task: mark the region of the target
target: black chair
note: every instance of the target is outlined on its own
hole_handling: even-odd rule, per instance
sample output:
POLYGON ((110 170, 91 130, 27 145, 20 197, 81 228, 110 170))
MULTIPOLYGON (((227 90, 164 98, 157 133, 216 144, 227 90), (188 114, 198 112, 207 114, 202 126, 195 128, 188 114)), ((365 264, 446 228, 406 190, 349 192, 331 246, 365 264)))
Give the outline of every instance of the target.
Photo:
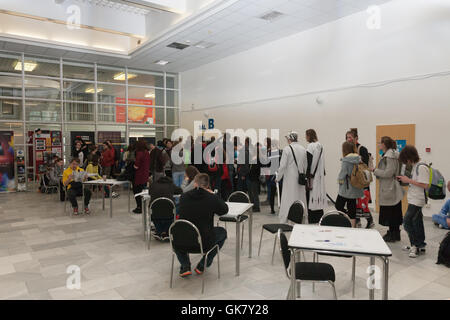
MULTIPOLYGON (((150 225, 151 221, 155 220, 168 220, 172 219, 175 221, 176 217, 176 213, 175 209, 176 207, 174 203, 170 198, 160 197, 151 202, 150 207, 149 205, 150 211, 150 217, 147 217, 146 222, 146 226, 147 230, 150 230, 150 225)), ((148 250, 150 247, 150 241, 151 235, 148 238, 148 250)))
MULTIPOLYGON (((306 211, 305 204, 300 200, 296 200, 290 207, 288 214, 288 220, 296 224, 302 224, 304 215, 306 211)), ((259 245, 258 256, 260 255, 261 246, 263 234, 264 229, 272 234, 276 234, 280 228, 282 232, 291 232, 294 227, 290 224, 264 224, 262 227, 259 245)), ((278 236, 275 236, 273 248, 272 259, 271 263, 273 264, 275 249, 278 236)))
MULTIPOLYGON (((334 269, 330 264, 314 262, 295 262, 295 279, 297 284, 296 288, 292 288, 292 281, 289 289, 287 299, 290 297, 291 290, 294 290, 294 295, 297 297, 301 297, 301 282, 309 281, 316 282, 327 282, 332 286, 334 297, 337 301, 337 296, 334 281, 335 283, 335 273, 334 269)), ((282 230, 278 230, 278 236, 280 244, 280 251, 287 277, 291 281, 291 251, 289 250, 287 238, 282 230)))
POLYGON ((218 278, 220 279, 220 268, 219 247, 216 243, 210 250, 205 253, 202 245, 202 241, 200 233, 198 229, 194 224, 187 220, 179 219, 172 224, 169 229, 169 234, 172 251, 172 260, 170 282, 170 288, 172 288, 173 280, 173 274, 175 254, 175 250, 191 254, 199 254, 205 258, 204 269, 202 276, 202 295, 204 292, 205 276, 207 268, 207 263, 206 263, 208 256, 213 250, 217 249, 218 278))
MULTIPOLYGON (((229 196, 227 201, 229 202, 244 203, 251 203, 249 196, 244 192, 240 191, 235 191, 229 196)), ((249 218, 248 215, 241 215, 240 217, 240 221, 242 224, 241 248, 243 247, 244 231, 244 222, 249 218)), ((225 222, 225 228, 226 226, 226 222, 236 222, 234 218, 228 217, 219 217, 219 221, 225 222)))
MULTIPOLYGON (((319 222, 319 225, 324 226, 347 227, 352 228, 351 221, 347 214, 339 211, 335 210, 325 213, 319 222)), ((338 254, 324 253, 314 253, 313 260, 318 262, 318 255, 323 255, 339 257, 348 258, 352 258, 352 296, 355 297, 355 276, 356 258, 355 256, 338 254)), ((313 291, 314 289, 314 283, 313 285, 313 291)))

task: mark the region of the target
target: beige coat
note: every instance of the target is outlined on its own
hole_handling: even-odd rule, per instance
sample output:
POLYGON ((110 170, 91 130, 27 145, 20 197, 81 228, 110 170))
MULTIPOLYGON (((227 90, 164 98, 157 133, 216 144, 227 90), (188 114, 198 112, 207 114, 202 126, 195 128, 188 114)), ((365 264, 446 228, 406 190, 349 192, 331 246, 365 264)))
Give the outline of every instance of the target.
POLYGON ((374 174, 379 181, 380 185, 379 202, 381 206, 392 206, 396 205, 403 199, 404 195, 404 190, 399 183, 396 178, 400 171, 398 158, 399 154, 396 150, 389 149, 383 156, 379 161, 378 168, 374 170, 374 174))

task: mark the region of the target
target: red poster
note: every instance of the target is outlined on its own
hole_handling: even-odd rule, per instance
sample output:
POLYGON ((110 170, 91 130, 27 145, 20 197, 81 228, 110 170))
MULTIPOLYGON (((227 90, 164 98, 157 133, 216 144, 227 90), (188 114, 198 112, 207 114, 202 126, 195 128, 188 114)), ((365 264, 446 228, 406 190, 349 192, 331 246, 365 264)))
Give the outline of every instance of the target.
MULTIPOLYGON (((135 106, 128 106, 128 123, 155 124, 154 117, 154 108, 143 107, 135 106)), ((116 105, 116 123, 126 123, 126 106, 116 105)), ((138 104, 142 105, 149 106, 153 105, 153 100, 147 99, 128 99, 128 104, 138 104)), ((116 103, 121 104, 125 104, 125 98, 116 98, 116 103)))
POLYGON ((14 142, 14 135, 13 131, 1 131, 0 134, 0 192, 4 192, 15 191, 14 166, 14 148, 13 150, 14 142))

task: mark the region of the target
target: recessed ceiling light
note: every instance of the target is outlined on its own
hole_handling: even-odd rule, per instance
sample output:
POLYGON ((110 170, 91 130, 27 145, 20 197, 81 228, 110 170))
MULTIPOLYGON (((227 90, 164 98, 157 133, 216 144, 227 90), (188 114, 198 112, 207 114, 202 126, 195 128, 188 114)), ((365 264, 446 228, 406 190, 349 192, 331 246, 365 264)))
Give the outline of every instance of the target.
POLYGON ((150 93, 145 94, 145 97, 148 98, 154 98, 155 96, 155 94, 150 92, 150 93))
POLYGON ((170 44, 166 47, 174 48, 177 49, 182 50, 190 46, 185 44, 174 42, 170 44))
POLYGON ((170 62, 168 61, 163 60, 159 60, 153 63, 156 63, 154 64, 162 65, 166 65, 170 62))
MULTIPOLYGON (((26 72, 30 72, 34 70, 36 68, 37 64, 38 63, 32 62, 25 62, 24 65, 25 66, 24 69, 26 72)), ((14 69, 18 71, 22 71, 22 63, 21 61, 17 61, 15 65, 14 69)))
POLYGON ((216 44, 211 42, 201 41, 194 45, 197 48, 204 49, 212 47, 216 45, 216 44))
MULTIPOLYGON (((85 93, 95 93, 95 88, 87 88, 85 91, 85 93)), ((103 88, 97 88, 97 92, 99 93, 103 91, 103 88)))
MULTIPOLYGON (((114 80, 119 81, 125 81, 125 72, 121 72, 115 75, 113 76, 114 80)), ((132 79, 138 76, 135 74, 128 73, 127 75, 127 79, 132 79)))

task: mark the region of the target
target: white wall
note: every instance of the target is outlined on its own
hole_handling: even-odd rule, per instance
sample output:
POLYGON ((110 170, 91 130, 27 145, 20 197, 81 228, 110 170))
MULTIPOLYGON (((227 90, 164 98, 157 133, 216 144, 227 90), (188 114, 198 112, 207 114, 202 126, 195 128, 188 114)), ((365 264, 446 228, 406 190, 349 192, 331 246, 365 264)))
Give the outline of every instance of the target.
MULTIPOLYGON (((416 123, 416 146, 425 161, 430 161, 450 179, 450 155, 448 126, 450 121, 450 75, 414 81, 403 81, 372 88, 355 88, 330 92, 307 94, 313 92, 446 71, 450 70, 450 2, 443 0, 395 0, 381 6, 381 30, 370 30, 366 28, 367 12, 362 12, 339 20, 194 69, 181 74, 182 112, 181 126, 193 131, 193 120, 205 120, 203 114, 206 110, 214 120, 218 129, 237 128, 279 128, 282 134, 294 129, 302 134, 307 128, 314 128, 318 133, 319 139, 326 147, 327 185, 328 192, 334 197, 337 193, 336 179, 340 164, 340 146, 349 127, 358 127, 360 140, 374 155, 376 146, 376 124, 416 123), (324 101, 320 106, 315 102, 318 96, 324 101), (431 147, 432 153, 425 154, 425 147, 431 147), (192 106, 200 111, 190 111, 192 106)), ((442 202, 433 201, 432 211, 438 209, 442 202)))

